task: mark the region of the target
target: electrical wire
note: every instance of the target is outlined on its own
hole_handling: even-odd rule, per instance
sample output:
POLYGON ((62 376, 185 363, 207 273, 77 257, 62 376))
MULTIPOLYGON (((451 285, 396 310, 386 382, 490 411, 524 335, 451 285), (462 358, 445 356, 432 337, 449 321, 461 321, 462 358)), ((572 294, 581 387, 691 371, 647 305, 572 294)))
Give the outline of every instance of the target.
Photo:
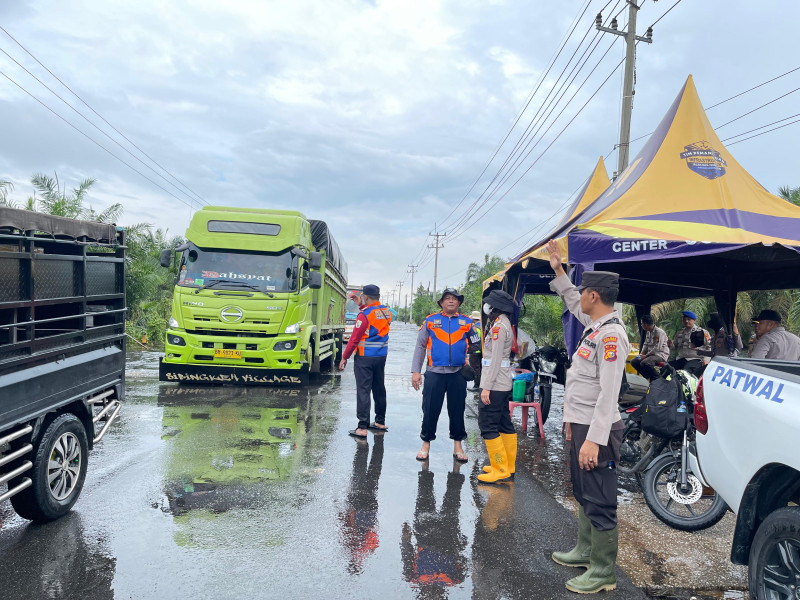
POLYGON ((166 193, 190 208, 193 209, 192 205, 183 199, 177 196, 150 178, 91 137, 42 101, 1 70, 0 74, 21 90, 80 134, 102 149, 117 160, 125 165, 151 183, 166 193))
MULTIPOLYGON (((0 47, 0 53, 4 54, 28 74, 69 108, 90 125, 138 162, 180 193, 185 194, 183 190, 158 172, 125 147, 117 140, 112 137, 93 122, 68 102, 60 95, 41 80, 5 50, 0 47)), ((193 198, 189 198, 193 202, 199 202, 193 198)), ((205 203, 200 197, 200 202, 205 203)))
MULTIPOLYGON (((90 110, 113 130, 157 166, 192 194, 203 204, 208 204, 200 195, 190 188, 154 159, 108 121, 93 108, 79 95, 74 91, 60 78, 55 74, 4 28, 0 24, 0 30, 4 33, 26 53, 60 83, 84 105, 90 110)), ((12 59, 19 64, 16 60, 12 59)))

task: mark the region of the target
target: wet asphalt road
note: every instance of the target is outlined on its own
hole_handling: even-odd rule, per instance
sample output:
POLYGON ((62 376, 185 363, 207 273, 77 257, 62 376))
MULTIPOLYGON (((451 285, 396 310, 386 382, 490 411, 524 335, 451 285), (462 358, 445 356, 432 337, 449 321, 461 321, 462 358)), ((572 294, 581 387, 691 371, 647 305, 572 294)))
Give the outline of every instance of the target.
MULTIPOLYGON (((421 394, 411 389, 409 367, 416 328, 399 324, 393 328, 386 378, 389 400, 386 434, 371 434, 365 443, 346 435, 355 425, 355 389, 351 366, 342 376, 326 376, 307 389, 192 387, 157 382, 157 353, 133 354, 129 362, 128 395, 121 420, 92 453, 84 492, 70 515, 48 525, 31 525, 15 516, 7 502, 0 504, 0 596, 5 600, 49 598, 111 599, 212 598, 338 598, 371 596, 391 598, 577 598, 562 587, 565 580, 580 572, 551 562, 550 551, 571 547, 577 526, 572 514, 539 481, 544 477, 564 479, 563 470, 543 471, 535 466, 564 458, 563 442, 551 423, 546 441, 523 441, 515 484, 478 487, 475 478, 486 456, 478 431, 475 400, 469 392, 467 418, 469 464, 454 463, 444 413, 428 466, 413 459, 420 443, 421 394)), ((629 599, 646 598, 620 570, 618 590, 602 597, 629 599)), ((549 481, 549 489, 559 489, 561 481, 549 481)))

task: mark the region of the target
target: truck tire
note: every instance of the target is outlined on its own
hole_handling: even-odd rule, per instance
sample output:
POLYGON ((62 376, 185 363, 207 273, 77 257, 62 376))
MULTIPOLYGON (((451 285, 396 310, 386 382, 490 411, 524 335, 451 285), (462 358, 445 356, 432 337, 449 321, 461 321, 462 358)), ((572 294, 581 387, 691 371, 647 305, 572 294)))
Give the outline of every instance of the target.
POLYGON ((782 507, 771 513, 760 525, 754 537, 749 556, 749 589, 751 598, 758 600, 766 600, 787 598, 792 599, 797 597, 796 585, 800 578, 800 507, 782 507))
POLYGON ((33 450, 33 469, 25 474, 31 477, 32 485, 10 499, 13 508, 23 518, 37 522, 45 522, 54 520, 69 512, 81 493, 87 470, 88 448, 87 436, 82 422, 72 413, 65 413, 57 416, 47 424, 46 429, 33 450), (49 478, 54 475, 52 482, 49 478))
POLYGON ((648 467, 643 480, 642 487, 644 498, 649 508, 657 518, 673 528, 685 531, 694 531, 706 529, 720 521, 728 510, 727 504, 715 491, 713 495, 704 494, 704 489, 697 478, 690 474, 691 491, 687 494, 682 494, 676 489, 674 481, 670 482, 670 475, 680 468, 679 458, 668 452, 655 458, 648 467), (696 500, 690 501, 691 496, 697 496, 696 500), (673 494, 680 499, 676 500, 673 494))

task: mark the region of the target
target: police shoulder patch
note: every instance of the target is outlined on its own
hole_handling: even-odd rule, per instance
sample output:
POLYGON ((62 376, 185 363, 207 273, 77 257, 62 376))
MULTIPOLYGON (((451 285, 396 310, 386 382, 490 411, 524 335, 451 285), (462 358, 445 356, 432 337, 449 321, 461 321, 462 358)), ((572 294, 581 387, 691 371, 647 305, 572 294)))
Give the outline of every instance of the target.
POLYGON ((492 330, 492 338, 493 340, 497 340, 499 337, 500 326, 497 327, 493 327, 492 330))
POLYGON ((617 360, 617 348, 616 344, 608 343, 604 345, 604 360, 609 362, 617 360))
POLYGON ((618 337, 614 336, 605 336, 602 340, 604 344, 609 343, 615 343, 618 341, 618 337))

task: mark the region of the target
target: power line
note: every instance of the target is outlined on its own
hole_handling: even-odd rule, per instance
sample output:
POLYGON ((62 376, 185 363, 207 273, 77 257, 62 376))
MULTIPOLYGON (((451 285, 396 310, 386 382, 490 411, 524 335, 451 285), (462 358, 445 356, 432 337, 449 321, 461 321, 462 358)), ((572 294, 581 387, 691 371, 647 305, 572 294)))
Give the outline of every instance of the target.
POLYGON ((192 205, 163 187, 151 179, 91 137, 32 94, 22 86, 5 73, 0 70, 0 74, 56 116, 100 148, 160 189, 166 193, 190 208, 193 209, 192 205))
MULTIPOLYGON (((25 52, 71 93, 83 104, 112 129, 135 148, 151 161, 197 198, 202 204, 207 204, 205 200, 199 194, 195 192, 154 159, 108 121, 86 102, 61 79, 46 66, 1 25, 0 29, 25 52)), ((13 60, 19 64, 15 59, 6 53, 13 60)), ((20 65, 23 69, 28 70, 20 65)))
POLYGON ((797 67, 780 75, 766 81, 751 88, 724 100, 723 100, 704 109, 707 111, 710 110, 718 106, 752 91, 792 73, 796 71, 800 70, 800 67, 797 67))
POLYGON ((732 142, 727 146, 736 144, 771 132, 788 126, 800 122, 800 119, 799 119, 768 130, 743 139, 732 142))
POLYGON ((796 88, 770 101, 759 106, 754 109, 747 112, 723 124, 714 128, 717 130, 730 124, 771 104, 787 96, 800 90, 800 88, 796 88))
MULTIPOLYGON (((453 239, 464 233, 491 210, 495 206, 513 190, 516 186, 538 162, 574 121, 582 112, 589 103, 621 65, 624 61, 624 58, 615 67, 612 71, 572 118, 514 183, 504 192, 480 215, 476 215, 471 224, 457 233, 453 235, 453 239)), ((581 86, 582 87, 600 64, 613 45, 613 40, 612 43, 601 58, 598 63, 581 86)), ((501 185, 507 181, 510 174, 499 184, 501 185)), ((534 149, 532 148, 525 157, 526 159, 534 149)), ((493 195, 499 187, 496 187, 492 194, 493 195)), ((553 123, 545 133, 552 127, 553 123)))
MULTIPOLYGON (((527 142, 522 150, 515 159, 512 166, 503 176, 500 181, 483 201, 480 206, 485 206, 498 192, 502 185, 520 168, 521 164, 539 144, 565 110, 572 102, 610 50, 610 46, 586 78, 578 87, 570 98, 560 110, 559 114, 542 133, 543 124, 553 113, 558 105, 563 99, 567 91, 586 65, 600 43, 601 36, 598 31, 583 52, 578 62, 572 68, 568 76, 569 81, 564 80, 559 91, 558 86, 554 86, 551 92, 556 91, 557 96, 548 107, 541 106, 547 113, 540 122, 536 131, 530 134, 526 131, 527 142), (533 144, 534 139, 538 134, 540 138, 533 144), (524 156, 521 154, 528 150, 524 156)), ((482 193, 464 214, 451 232, 454 236, 459 235, 469 229, 475 222, 468 224, 471 217, 475 215, 481 208, 476 208, 481 200, 489 190, 500 174, 499 171, 482 193)), ((564 73, 588 34, 588 30, 562 72, 564 73)), ((626 9, 624 7, 606 21, 612 21, 626 9)), ((500 171, 508 165, 512 153, 503 165, 500 171)), ((616 9, 620 2, 618 1, 612 11, 616 9)), ((494 202, 489 210, 498 203, 494 202)), ((545 101, 549 99, 550 93, 545 101)), ((488 210, 483 213, 488 214, 488 210)))
POLYGON ((515 120, 476 179, 459 202, 442 221, 443 227, 447 221, 463 203, 486 172, 488 168, 494 160, 501 149, 527 109, 563 50, 589 6, 592 0, 588 0, 579 16, 575 20, 573 27, 566 36, 557 52, 550 62, 548 67, 530 93, 526 102, 518 114, 515 120))
POLYGON ((722 142, 726 142, 727 140, 731 140, 737 137, 740 137, 747 134, 770 126, 787 120, 796 117, 800 117, 800 113, 792 115, 767 124, 735 135, 729 137, 721 140, 722 142))
MULTIPOLYGON (((63 103, 85 121, 99 132, 141 164, 174 188, 180 193, 185 193, 184 191, 160 174, 125 147, 118 141, 111 137, 108 133, 104 131, 68 102, 61 96, 20 63, 4 49, 0 48, 0 52, 4 54, 21 68, 40 84, 58 98, 63 103)), ((190 198, 194 203, 196 200, 190 198)))

